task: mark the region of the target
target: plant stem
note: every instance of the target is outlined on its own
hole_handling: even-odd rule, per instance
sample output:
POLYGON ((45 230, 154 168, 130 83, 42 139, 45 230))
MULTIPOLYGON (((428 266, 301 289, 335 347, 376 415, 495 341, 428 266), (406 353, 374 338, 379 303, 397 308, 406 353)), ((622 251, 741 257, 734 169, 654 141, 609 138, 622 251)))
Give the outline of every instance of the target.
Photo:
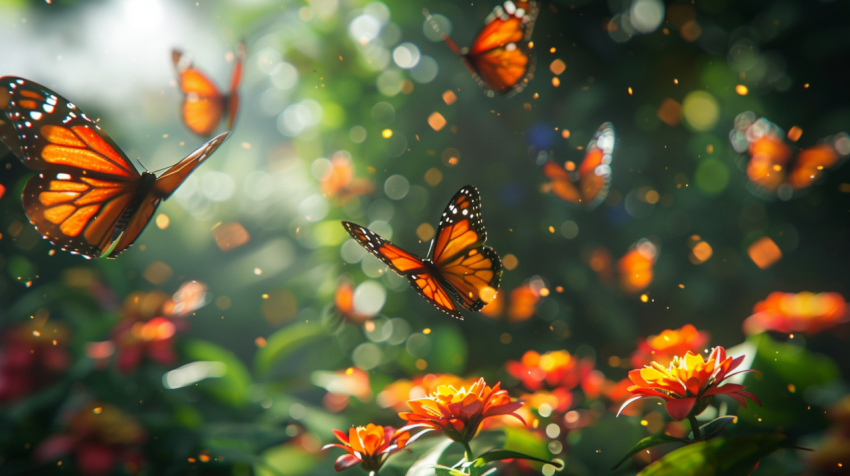
POLYGON ((688 418, 690 423, 694 437, 693 436, 693 441, 699 440, 701 437, 699 426, 695 416, 690 414, 688 418))
POLYGON ((475 460, 476 458, 474 457, 470 446, 469 443, 461 443, 464 447, 465 451, 465 458, 467 462, 471 462, 475 460))

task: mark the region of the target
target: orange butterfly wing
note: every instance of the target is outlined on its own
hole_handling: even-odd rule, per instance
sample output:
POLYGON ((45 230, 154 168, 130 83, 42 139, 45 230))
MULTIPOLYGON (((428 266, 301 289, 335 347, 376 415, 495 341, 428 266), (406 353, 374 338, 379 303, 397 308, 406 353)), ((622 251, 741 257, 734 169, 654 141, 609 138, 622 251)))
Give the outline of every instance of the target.
POLYGON ((578 169, 579 181, 579 188, 584 206, 589 209, 595 208, 606 198, 610 188, 612 172, 611 165, 615 140, 613 126, 609 123, 604 123, 598 130, 588 145, 584 159, 578 169))
POLYGON ((245 57, 245 51, 244 44, 240 42, 237 46, 236 51, 235 62, 230 84, 229 96, 227 98, 227 119, 226 126, 228 130, 232 130, 238 112, 240 100, 238 89, 241 83, 243 71, 243 64, 245 57))
POLYGON ((439 277, 450 285, 459 302, 465 309, 477 312, 495 298, 501 278, 502 266, 499 256, 492 248, 484 245, 487 237, 481 214, 481 202, 479 193, 475 187, 467 185, 459 190, 452 199, 443 214, 437 231, 430 259, 439 273, 439 277))
POLYGON ((530 38, 539 8, 537 2, 506 2, 504 6, 498 5, 487 19, 485 26, 476 38, 469 50, 463 57, 479 84, 501 94, 520 92, 532 77, 534 64, 530 46, 530 38))
POLYGON ((146 225, 160 201, 169 195, 178 184, 172 179, 177 174, 184 178, 193 167, 187 169, 187 164, 195 160, 198 164, 216 148, 223 138, 214 139, 215 146, 211 148, 207 144, 164 174, 165 180, 160 183, 152 173, 140 175, 126 156, 98 126, 73 104, 45 87, 21 78, 0 77, 4 101, 0 105, 17 131, 22 161, 29 167, 42 172, 30 179, 24 189, 23 202, 25 212, 41 234, 62 249, 91 258, 108 254, 113 258, 131 244, 146 225))
POLYGON ((366 228, 350 222, 344 221, 342 223, 347 232, 362 246, 400 276, 406 276, 414 288, 424 298, 441 310, 459 319, 464 319, 452 300, 446 287, 441 284, 431 269, 431 264, 385 240, 379 235, 366 228))
MULTIPOLYGON (((179 86, 185 97, 181 106, 181 114, 185 123, 190 130, 199 136, 209 136, 216 128, 224 115, 227 101, 208 77, 198 69, 194 67, 186 56, 181 51, 174 49, 172 53, 172 60, 178 75, 179 86)), ((237 67, 241 75, 241 61, 237 67)))

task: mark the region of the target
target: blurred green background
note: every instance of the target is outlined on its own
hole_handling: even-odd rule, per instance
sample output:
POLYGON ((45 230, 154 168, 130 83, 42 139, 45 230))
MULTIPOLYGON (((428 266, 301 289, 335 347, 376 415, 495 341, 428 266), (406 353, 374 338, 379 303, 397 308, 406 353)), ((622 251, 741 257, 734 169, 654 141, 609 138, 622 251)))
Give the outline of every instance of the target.
MULTIPOLYGON (((57 388, 0 408, 0 471, 4 474, 72 474, 72 467, 33 464, 32 447, 62 428, 61 412, 85 397, 112 403, 147 429, 141 468, 148 474, 248 474, 268 464, 281 474, 330 474, 332 457, 299 454, 290 440, 306 435, 328 443, 331 429, 370 422, 398 424, 393 412, 355 399, 340 414, 325 410, 314 372, 359 367, 369 373, 374 394, 396 379, 433 371, 485 377, 515 387, 502 365, 526 352, 562 349, 593 360, 608 379, 621 380, 630 367, 609 365, 611 355, 627 361, 637 339, 689 323, 712 334, 711 345, 735 346, 745 340, 740 324, 769 292, 833 291, 850 296, 848 232, 850 167, 837 168, 800 198, 768 201, 748 191, 743 159, 732 148, 727 135, 737 114, 749 109, 786 129, 803 128, 802 147, 850 128, 850 103, 843 68, 848 63, 850 3, 837 1, 733 1, 661 2, 654 0, 556 1, 543 3, 533 36, 537 71, 526 90, 512 98, 487 98, 458 59, 423 20, 426 6, 459 45, 469 45, 495 3, 333 0, 293 1, 54 0, 49 2, 0 2, 0 73, 36 80, 65 96, 94 118, 125 151, 152 171, 175 163, 203 142, 182 125, 170 49, 179 46, 221 87, 228 83, 235 43, 244 38, 247 52, 240 113, 230 139, 165 202, 138 242, 116 260, 87 260, 53 249, 27 222, 19 198, 30 171, 3 149, 0 208, 0 326, 12 326, 44 312, 70 330, 68 347, 74 363, 57 388), (518 261, 501 279, 506 292, 536 278, 552 292, 538 301, 534 318, 518 323, 469 313, 462 323, 439 312, 347 238, 339 220, 365 224, 410 251, 424 256, 429 246, 416 233, 422 223, 435 227, 448 199, 466 183, 479 188, 490 246, 518 261), (189 316, 177 342, 178 362, 164 366, 148 362, 127 376, 86 357, 86 342, 106 341, 130 292, 160 290, 170 295, 189 279, 208 285, 208 304, 189 316), (590 212, 572 207, 541 191, 540 157, 580 161, 587 142, 604 121, 612 121, 617 135, 611 192, 603 205, 590 212), (589 264, 592 251, 605 246, 615 262, 643 237, 659 248, 651 286, 630 294, 597 276, 589 264), (334 156, 351 158, 355 175, 372 181, 375 192, 347 200, 322 196, 320 181, 334 156), (368 333, 357 322, 329 326, 339 275, 348 274, 355 284, 355 307, 377 312, 378 331, 368 333), (164 372, 196 360, 224 361, 228 376, 208 379, 195 388, 166 390, 161 381, 164 372), (761 270, 746 254, 748 245, 767 235, 781 248, 782 260, 761 270), (227 252, 215 244, 215 227, 238 222, 251 240, 227 252), (710 243, 713 256, 700 265, 688 258, 693 234, 710 243), (201 467, 186 460, 207 449, 223 457, 201 467), (427 121, 436 111, 448 121, 438 132, 427 121), (680 114, 661 108, 669 99, 682 106, 680 114), (549 68, 556 59, 567 65, 558 76, 549 68), (441 96, 450 89, 458 100, 449 106, 441 96)), ((769 409, 790 420, 750 418, 749 431, 780 430, 812 443, 827 426, 824 422, 796 427, 803 406, 827 406, 848 392, 848 326, 811 337, 795 336, 790 345, 826 355, 834 372, 799 397, 798 407, 769 409)), ((568 474, 603 474, 647 431, 636 422, 607 415, 559 457, 576 459, 568 474)), ((796 474, 803 463, 790 452, 769 471, 755 474, 796 474)))

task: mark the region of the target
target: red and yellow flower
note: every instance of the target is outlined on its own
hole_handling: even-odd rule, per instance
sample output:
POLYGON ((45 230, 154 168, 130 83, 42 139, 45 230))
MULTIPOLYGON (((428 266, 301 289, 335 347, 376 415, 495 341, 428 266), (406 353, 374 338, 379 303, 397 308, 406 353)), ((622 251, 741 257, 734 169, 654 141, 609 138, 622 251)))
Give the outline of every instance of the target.
POLYGON ((432 393, 439 387, 445 385, 449 385, 456 388, 469 386, 476 382, 472 379, 466 379, 450 374, 427 374, 413 379, 414 380, 402 379, 398 380, 386 386, 377 396, 377 404, 383 408, 391 408, 398 412, 402 412, 408 409, 407 401, 422 398, 432 393))
POLYGON ((563 385, 571 389, 578 385, 580 379, 574 376, 578 363, 578 359, 565 350, 552 351, 541 355, 537 351, 530 350, 525 353, 519 362, 511 360, 505 364, 507 372, 515 378, 519 379, 528 390, 535 391, 543 387, 544 382, 551 387, 557 387, 563 385))
POLYGON ((348 452, 337 459, 334 466, 338 472, 358 464, 362 464, 363 469, 367 471, 378 471, 382 466, 389 456, 405 448, 410 438, 408 431, 396 430, 390 426, 381 427, 370 423, 366 426, 351 427, 348 434, 338 430, 332 430, 342 444, 333 443, 324 446, 322 450, 337 447, 344 449, 348 452))
POLYGON ((476 435, 483 420, 492 416, 510 415, 525 423, 521 416, 514 412, 523 406, 522 402, 512 400, 506 390, 500 389, 500 382, 491 389, 482 378, 467 388, 463 387, 459 389, 449 385, 439 386, 435 392, 423 398, 409 401, 408 405, 412 411, 399 413, 399 417, 410 423, 399 431, 419 428, 425 428, 418 436, 428 431, 441 430, 452 440, 466 444, 476 435))
POLYGON ((684 357, 675 357, 667 368, 655 362, 643 368, 629 371, 629 379, 635 384, 628 388, 629 392, 636 396, 624 403, 620 412, 633 401, 647 397, 659 397, 666 400, 665 407, 668 413, 674 420, 682 420, 699 414, 709 405, 716 395, 727 395, 735 399, 746 408, 746 397, 760 405, 762 404, 756 396, 745 390, 743 385, 728 383, 721 386, 724 380, 734 375, 754 370, 744 370, 733 374, 729 374, 740 365, 745 356, 735 358, 727 357, 724 347, 715 347, 706 361, 701 355, 687 352, 684 357))
POLYGON ((66 348, 69 334, 68 330, 60 324, 38 319, 21 323, 5 330, 0 337, 0 396, 0 403, 11 403, 33 392, 44 388, 55 382, 70 365, 72 358, 66 348))
POLYGON ((663 366, 669 365, 673 358, 684 354, 689 351, 695 353, 699 353, 709 341, 709 334, 704 331, 698 331, 692 324, 688 324, 679 329, 673 330, 669 329, 665 330, 658 335, 654 335, 638 342, 638 347, 631 357, 632 366, 639 367, 656 362, 663 366))
POLYGON ((743 325, 745 333, 750 335, 770 330, 786 333, 799 332, 814 334, 849 320, 850 316, 845 300, 840 293, 819 293, 803 292, 795 294, 789 293, 773 292, 763 301, 758 302, 754 307, 753 314, 745 320, 743 325))

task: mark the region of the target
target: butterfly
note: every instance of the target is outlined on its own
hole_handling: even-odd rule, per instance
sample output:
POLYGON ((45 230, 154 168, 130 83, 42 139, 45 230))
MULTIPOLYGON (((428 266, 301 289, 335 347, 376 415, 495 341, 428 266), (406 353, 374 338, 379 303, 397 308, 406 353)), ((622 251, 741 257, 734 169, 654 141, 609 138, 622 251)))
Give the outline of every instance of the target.
POLYGON ((606 122, 598 130, 586 148, 584 159, 578 167, 571 161, 567 161, 563 167, 552 160, 547 160, 543 165, 543 172, 552 182, 543 186, 543 191, 550 191, 563 200, 590 210, 602 203, 607 196, 610 188, 612 173, 611 165, 615 142, 615 133, 611 123, 606 122))
POLYGON ((11 148, 24 164, 39 173, 27 182, 23 192, 23 204, 25 212, 42 236, 64 250, 90 258, 105 257, 114 258, 133 243, 146 226, 159 204, 170 196, 189 174, 221 145, 229 133, 218 135, 159 176, 149 172, 139 174, 128 158, 97 124, 71 102, 42 85, 18 77, 1 77, 0 82, 0 106, 16 132, 11 148))
POLYGON ((346 202, 351 199, 363 195, 368 195, 374 192, 374 186, 370 180, 362 177, 354 177, 354 167, 349 156, 341 153, 335 153, 330 162, 330 165, 320 180, 320 189, 323 196, 328 197, 339 197, 341 202, 346 202))
POLYGON ((451 49, 461 57, 479 85, 487 89, 489 96, 494 96, 494 92, 512 95, 521 92, 533 76, 534 64, 532 52, 533 44, 530 40, 539 9, 538 3, 534 1, 508 1, 501 5, 497 5, 485 21, 485 25, 473 42, 472 47, 461 50, 453 40, 440 31, 439 27, 426 9, 422 13, 451 49))
POLYGON ((505 311, 505 302, 508 300, 504 298, 504 292, 497 293, 496 297, 480 311, 489 317, 496 319, 506 316, 508 321, 513 322, 522 322, 534 316, 536 312, 536 307, 541 298, 540 289, 530 283, 526 283, 514 289, 510 292, 509 303, 505 311))
POLYGON ((487 237, 481 214, 481 202, 478 190, 471 186, 465 186, 458 191, 450 201, 441 218, 436 234, 427 258, 423 259, 398 247, 366 228, 350 222, 342 221, 344 228, 357 242, 399 275, 407 278, 420 295, 439 309, 458 319, 464 319, 458 307, 471 311, 479 311, 496 296, 502 272, 501 260, 493 249, 484 245, 487 237))
POLYGON ((182 118, 189 129, 196 134, 205 137, 210 135, 225 116, 227 130, 232 130, 239 104, 238 88, 241 81, 245 53, 244 44, 238 43, 236 50, 235 64, 231 78, 229 95, 223 95, 203 72, 194 67, 190 59, 178 49, 172 49, 172 60, 178 75, 180 89, 185 96, 181 108, 182 118))
MULTIPOLYGON (((807 188, 820 178, 824 170, 837 167, 850 152, 850 136, 844 132, 824 139, 817 144, 806 149, 794 151, 785 140, 783 130, 765 118, 756 119, 754 112, 748 111, 738 115, 729 136, 734 149, 739 153, 749 155, 746 171, 753 193, 764 196, 777 196, 783 200, 788 200, 797 192, 807 188)), ((803 132, 795 126, 788 134, 789 139, 796 141, 803 132)))

